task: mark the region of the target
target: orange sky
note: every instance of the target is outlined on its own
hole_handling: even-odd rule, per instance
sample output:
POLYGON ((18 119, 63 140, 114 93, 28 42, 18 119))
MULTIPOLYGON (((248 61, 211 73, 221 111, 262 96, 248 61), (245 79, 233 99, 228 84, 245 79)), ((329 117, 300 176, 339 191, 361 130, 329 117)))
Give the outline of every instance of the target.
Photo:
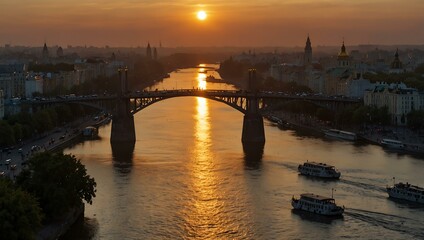
POLYGON ((145 46, 148 41, 153 45, 158 45, 160 41, 166 47, 192 46, 303 46, 308 32, 311 37, 312 45, 339 45, 343 38, 348 45, 361 44, 424 44, 424 0, 262 0, 258 1, 246 0, 221 0, 202 2, 187 0, 164 0, 34 0, 0 0, 0 44, 25 45, 40 46, 46 41, 49 45, 57 45, 132 46, 145 46), (196 20, 196 12, 201 9, 207 11, 208 17, 205 21, 196 20))

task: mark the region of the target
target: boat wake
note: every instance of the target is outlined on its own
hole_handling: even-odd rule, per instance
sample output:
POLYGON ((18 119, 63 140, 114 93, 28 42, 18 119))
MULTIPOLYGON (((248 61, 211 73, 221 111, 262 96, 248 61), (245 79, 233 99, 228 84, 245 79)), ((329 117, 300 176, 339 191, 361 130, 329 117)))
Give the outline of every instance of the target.
POLYGON ((349 185, 360 188, 361 189, 376 191, 383 193, 387 192, 386 191, 385 187, 381 186, 379 186, 362 182, 347 180, 349 179, 340 179, 340 182, 349 185))
POLYGON ((410 235, 415 239, 424 239, 424 227, 421 221, 405 217, 395 215, 376 212, 359 209, 351 208, 345 208, 345 215, 372 225, 385 228, 386 229, 410 235))
POLYGON ((270 163, 280 166, 282 166, 288 169, 292 170, 296 172, 298 172, 298 166, 300 166, 296 163, 280 162, 270 162, 270 163))

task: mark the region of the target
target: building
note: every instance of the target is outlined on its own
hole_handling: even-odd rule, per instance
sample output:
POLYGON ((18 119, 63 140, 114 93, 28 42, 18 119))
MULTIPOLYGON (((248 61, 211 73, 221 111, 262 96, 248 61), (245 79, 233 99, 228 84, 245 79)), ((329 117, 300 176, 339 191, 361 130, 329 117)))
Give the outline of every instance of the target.
POLYGON ((342 95, 346 96, 348 93, 348 85, 349 81, 353 80, 356 74, 351 64, 350 57, 346 51, 344 40, 340 51, 337 57, 337 67, 334 67, 327 70, 325 74, 325 94, 330 95, 342 95))
POLYGON ((391 64, 390 66, 389 73, 393 73, 397 74, 402 73, 404 72, 403 65, 404 64, 400 61, 399 56, 398 50, 397 48, 394 59, 391 64))
POLYGON ((304 55, 303 64, 306 65, 311 64, 312 62, 312 51, 311 42, 308 34, 307 40, 305 46, 304 55))
POLYGON ((31 99, 35 93, 42 94, 44 93, 44 80, 42 75, 34 74, 30 74, 27 78, 25 82, 25 97, 29 99, 31 99))
POLYGON ((3 91, 4 97, 6 99, 17 97, 23 97, 25 94, 25 86, 26 64, 20 64, 16 64, 0 65, 0 87, 3 91))
POLYGON ((42 60, 45 64, 46 63, 49 61, 49 52, 46 44, 45 42, 42 50, 42 60))
POLYGON ((64 55, 63 48, 59 46, 56 52, 56 54, 58 58, 62 58, 64 55))
POLYGON ((152 50, 150 44, 149 42, 146 48, 146 56, 150 61, 152 58, 152 50))
POLYGON ((370 90, 374 88, 375 84, 371 83, 370 80, 362 78, 362 74, 359 79, 351 79, 347 84, 347 91, 346 96, 353 98, 363 98, 365 93, 365 91, 370 90))
POLYGON ((393 124, 402 125, 406 125, 407 121, 407 114, 413 110, 424 110, 424 94, 420 93, 414 88, 408 88, 405 84, 401 83, 397 84, 392 84, 378 83, 373 89, 365 92, 364 97, 364 105, 368 106, 383 107, 387 107, 392 119, 391 119, 393 124))

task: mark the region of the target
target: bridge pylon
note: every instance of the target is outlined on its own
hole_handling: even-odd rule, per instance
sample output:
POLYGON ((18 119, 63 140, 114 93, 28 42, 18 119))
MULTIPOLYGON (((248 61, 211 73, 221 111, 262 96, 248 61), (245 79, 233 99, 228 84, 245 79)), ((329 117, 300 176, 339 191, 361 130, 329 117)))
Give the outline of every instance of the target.
POLYGON ((116 111, 113 115, 112 120, 112 125, 110 142, 113 144, 116 143, 123 143, 134 144, 136 140, 135 128, 134 119, 133 115, 131 113, 130 104, 130 100, 124 97, 127 91, 128 86, 127 79, 127 73, 128 69, 126 67, 125 69, 119 68, 118 71, 119 79, 121 84, 120 95, 116 102, 116 111), (125 80, 122 76, 122 71, 125 71, 125 80))
POLYGON ((256 91, 254 87, 256 78, 256 69, 249 69, 249 91, 255 91, 255 96, 248 97, 246 103, 247 104, 246 109, 246 113, 244 116, 243 123, 242 138, 242 142, 248 144, 252 143, 257 144, 265 144, 265 136, 264 129, 263 118, 259 111, 259 100, 256 95, 256 91))

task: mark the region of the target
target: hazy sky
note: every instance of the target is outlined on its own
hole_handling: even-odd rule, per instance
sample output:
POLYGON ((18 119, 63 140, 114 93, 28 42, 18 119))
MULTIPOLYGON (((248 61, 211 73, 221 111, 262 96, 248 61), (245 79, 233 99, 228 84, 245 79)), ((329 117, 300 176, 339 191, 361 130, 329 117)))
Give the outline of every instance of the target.
POLYGON ((303 46, 308 32, 313 45, 339 45, 344 38, 347 45, 362 44, 424 44, 424 0, 251 0, 220 0, 203 2, 187 0, 164 1, 154 0, 0 0, 0 44, 25 45, 40 46, 46 41, 48 45, 66 45, 123 46, 144 46, 149 42, 156 47, 161 41, 163 46, 173 47, 184 46, 303 46), (200 21, 195 17, 198 10, 205 10, 209 17, 204 21, 200 21))

